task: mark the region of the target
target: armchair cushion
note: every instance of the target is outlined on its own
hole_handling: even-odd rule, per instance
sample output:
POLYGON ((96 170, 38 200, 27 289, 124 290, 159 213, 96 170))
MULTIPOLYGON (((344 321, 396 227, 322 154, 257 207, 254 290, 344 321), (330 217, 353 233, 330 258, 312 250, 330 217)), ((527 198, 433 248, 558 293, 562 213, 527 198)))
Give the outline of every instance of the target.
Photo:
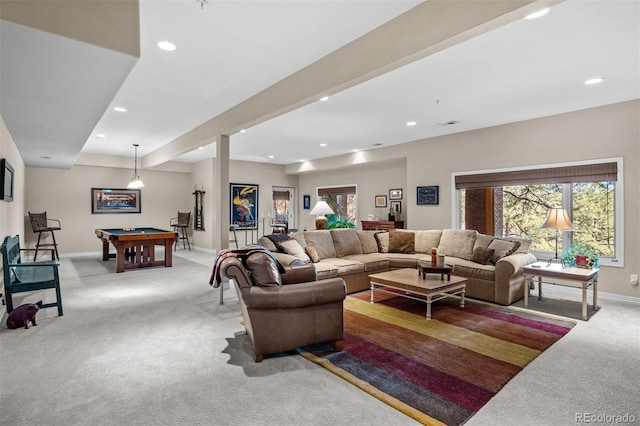
POLYGON ((249 272, 254 285, 262 287, 277 287, 282 285, 281 277, 275 262, 271 257, 263 253, 255 253, 245 259, 245 266, 249 272))

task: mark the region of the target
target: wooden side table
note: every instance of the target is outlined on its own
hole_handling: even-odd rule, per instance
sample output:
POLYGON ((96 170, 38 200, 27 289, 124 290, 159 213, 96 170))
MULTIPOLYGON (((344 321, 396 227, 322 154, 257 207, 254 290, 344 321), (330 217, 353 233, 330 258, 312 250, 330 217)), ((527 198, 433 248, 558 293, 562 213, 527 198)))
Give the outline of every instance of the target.
POLYGON ((564 268, 559 264, 549 264, 542 262, 538 262, 523 267, 526 280, 526 286, 524 294, 524 307, 528 308, 528 301, 530 286, 535 278, 537 278, 538 288, 538 299, 543 301, 542 290, 543 283, 579 288, 582 290, 582 319, 587 321, 587 289, 592 286, 593 296, 593 310, 599 309, 597 302, 597 285, 599 270, 598 268, 591 269, 572 267, 564 268))

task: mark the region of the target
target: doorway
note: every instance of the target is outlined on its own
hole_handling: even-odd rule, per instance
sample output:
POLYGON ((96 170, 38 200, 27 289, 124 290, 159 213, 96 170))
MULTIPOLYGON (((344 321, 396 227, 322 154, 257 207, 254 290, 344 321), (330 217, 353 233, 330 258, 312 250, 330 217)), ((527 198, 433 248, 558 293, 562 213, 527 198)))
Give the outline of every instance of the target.
POLYGON ((290 187, 272 187, 272 209, 271 214, 272 218, 271 225, 273 228, 273 232, 283 232, 287 233, 295 229, 295 189, 290 187))

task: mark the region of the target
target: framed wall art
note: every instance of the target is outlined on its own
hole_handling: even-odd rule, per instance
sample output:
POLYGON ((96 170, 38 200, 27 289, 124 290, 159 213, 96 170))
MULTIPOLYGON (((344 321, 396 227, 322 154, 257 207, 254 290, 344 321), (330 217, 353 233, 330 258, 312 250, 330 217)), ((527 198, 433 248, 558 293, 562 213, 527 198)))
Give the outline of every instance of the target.
POLYGON ((3 200, 9 202, 13 201, 14 187, 14 170, 6 159, 2 159, 0 162, 0 200, 3 200))
POLYGON ((310 209, 310 195, 303 195, 303 209, 307 210, 310 209))
POLYGON ((121 189, 99 188, 91 188, 92 206, 92 214, 104 214, 141 213, 141 189, 121 189))
POLYGON ((439 186, 418 186, 417 189, 417 205, 439 205, 439 186))
POLYGON ((375 207, 387 207, 387 196, 385 195, 376 195, 375 198, 375 207))
POLYGON ((401 201, 391 201, 390 204, 391 209, 396 213, 401 213, 401 201))
POLYGON ((389 200, 401 200, 403 197, 403 193, 402 189, 390 189, 389 192, 389 200))
POLYGON ((256 184, 246 184, 230 183, 230 224, 235 226, 238 229, 257 229, 258 223, 258 212, 259 186, 256 184))

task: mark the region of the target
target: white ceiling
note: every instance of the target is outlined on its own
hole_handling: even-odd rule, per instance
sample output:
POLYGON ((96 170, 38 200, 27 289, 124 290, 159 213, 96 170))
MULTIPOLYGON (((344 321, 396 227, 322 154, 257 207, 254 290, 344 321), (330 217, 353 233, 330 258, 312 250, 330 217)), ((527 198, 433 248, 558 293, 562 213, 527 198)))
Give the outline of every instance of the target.
MULTIPOLYGON (((519 20, 334 95, 324 102, 316 102, 231 136, 231 158, 284 164, 339 155, 380 144, 384 146, 640 98, 640 1, 603 1, 569 0, 553 7, 548 15, 536 20, 519 20), (604 83, 585 87, 585 79, 603 75, 604 83), (409 119, 418 122, 413 128, 405 125, 409 119), (440 125, 453 120, 456 125, 440 125)), ((79 143, 55 142, 59 152, 70 151, 133 157, 133 143, 139 144, 139 154, 143 157, 294 72, 417 5, 419 1, 211 1, 202 9, 194 0, 140 0, 141 56, 110 105, 102 105, 103 114, 97 123, 78 117, 78 130, 84 134, 79 143), (178 45, 174 53, 157 49, 156 42, 167 39, 178 45), (111 109, 118 104, 129 110, 120 114, 111 109), (98 133, 107 135, 103 139, 95 138, 98 133)), ((22 131, 14 131, 16 118, 8 118, 5 92, 14 85, 5 76, 5 43, 2 39, 2 115, 28 166, 52 167, 40 159, 42 147, 24 143, 22 131)), ((192 163, 214 156, 213 144, 173 159, 192 163)), ((20 80, 20 74, 12 73, 12 79, 20 80)), ((3 22, 3 39, 7 25, 3 22)))

